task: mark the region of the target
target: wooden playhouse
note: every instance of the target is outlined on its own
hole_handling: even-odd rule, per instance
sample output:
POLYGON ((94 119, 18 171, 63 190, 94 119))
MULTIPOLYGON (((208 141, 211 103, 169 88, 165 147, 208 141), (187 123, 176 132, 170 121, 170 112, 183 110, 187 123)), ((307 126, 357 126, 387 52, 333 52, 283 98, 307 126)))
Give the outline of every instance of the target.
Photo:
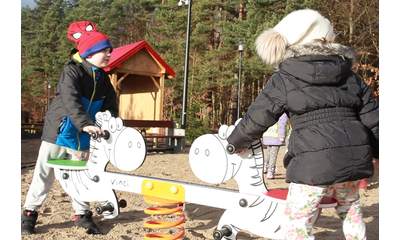
MULTIPOLYGON (((110 61, 108 67, 104 69, 108 74, 117 94, 117 100, 119 108, 119 116, 123 119, 126 126, 134 127, 140 130, 145 130, 146 138, 166 138, 166 148, 175 148, 174 152, 181 151, 184 147, 184 129, 178 129, 173 121, 166 121, 162 119, 163 113, 164 89, 164 83, 166 79, 173 79, 176 74, 172 68, 167 64, 145 40, 116 48, 112 52, 110 61)), ((155 141, 155 147, 157 147, 157 141, 155 141)))
POLYGON ((173 79, 176 73, 172 69, 155 51, 145 40, 113 49, 108 68, 103 68, 109 75, 112 83, 117 93, 117 99, 119 106, 119 116, 123 119, 146 120, 162 120, 163 107, 164 85, 165 79, 173 79))

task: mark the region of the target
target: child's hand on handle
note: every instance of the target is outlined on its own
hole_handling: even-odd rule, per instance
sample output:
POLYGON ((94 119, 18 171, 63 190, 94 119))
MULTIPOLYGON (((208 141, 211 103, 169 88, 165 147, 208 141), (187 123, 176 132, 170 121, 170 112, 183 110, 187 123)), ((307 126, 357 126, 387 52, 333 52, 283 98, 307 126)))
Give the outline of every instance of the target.
POLYGON ((243 153, 245 151, 236 151, 236 149, 233 145, 229 143, 226 148, 227 153, 229 154, 233 154, 235 153, 239 155, 243 153))
POLYGON ((88 125, 86 126, 81 130, 84 132, 86 132, 90 134, 91 136, 92 134, 93 133, 97 133, 103 135, 105 135, 105 132, 100 128, 96 126, 92 125, 88 125))

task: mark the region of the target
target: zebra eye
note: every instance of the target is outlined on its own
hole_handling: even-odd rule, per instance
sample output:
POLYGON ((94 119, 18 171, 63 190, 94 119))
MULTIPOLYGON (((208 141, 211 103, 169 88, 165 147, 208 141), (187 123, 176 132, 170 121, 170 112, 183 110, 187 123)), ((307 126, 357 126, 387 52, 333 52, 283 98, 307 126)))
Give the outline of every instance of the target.
POLYGON ((109 121, 109 128, 110 132, 114 133, 117 129, 117 122, 115 118, 111 118, 109 121))
POLYGON ((227 132, 228 126, 227 125, 223 125, 219 128, 218 135, 222 140, 225 140, 228 136, 227 137, 227 132))
POLYGON ((116 130, 121 130, 123 127, 123 120, 120 118, 116 118, 116 130))

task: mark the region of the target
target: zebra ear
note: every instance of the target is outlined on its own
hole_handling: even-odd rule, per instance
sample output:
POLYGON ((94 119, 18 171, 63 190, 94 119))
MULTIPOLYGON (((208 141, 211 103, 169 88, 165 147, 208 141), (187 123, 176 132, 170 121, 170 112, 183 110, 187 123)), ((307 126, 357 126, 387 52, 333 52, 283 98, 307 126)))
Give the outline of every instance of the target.
POLYGON ((105 115, 107 120, 109 120, 113 117, 110 111, 106 110, 104 114, 105 115))
POLYGON ((95 126, 96 126, 100 128, 101 128, 101 127, 103 124, 104 119, 103 112, 97 112, 95 116, 95 126))
POLYGON ((235 126, 231 125, 230 125, 227 130, 227 136, 230 136, 233 131, 235 128, 235 126))
POLYGON ((226 125, 222 125, 219 129, 218 134, 219 138, 223 139, 221 140, 226 140, 230 135, 235 128, 235 126, 233 125, 228 126, 226 125))
POLYGON ((102 112, 100 112, 100 111, 96 113, 95 118, 95 126, 99 127, 100 128, 101 128, 104 122, 109 121, 112 117, 112 116, 111 112, 107 110, 108 111, 102 112))
POLYGON ((237 126, 242 119, 243 118, 239 118, 235 123, 234 125, 237 126))

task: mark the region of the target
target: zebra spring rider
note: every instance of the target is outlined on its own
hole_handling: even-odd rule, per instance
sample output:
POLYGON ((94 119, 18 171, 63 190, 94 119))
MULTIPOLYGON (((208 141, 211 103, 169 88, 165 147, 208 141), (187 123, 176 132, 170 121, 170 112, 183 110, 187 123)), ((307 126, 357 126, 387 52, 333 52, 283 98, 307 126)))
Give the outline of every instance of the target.
MULTIPOLYGON (((283 232, 280 225, 283 219, 283 209, 284 209, 287 190, 276 189, 272 190, 267 190, 263 177, 263 151, 261 141, 257 140, 245 152, 240 155, 234 154, 235 150, 234 146, 228 144, 226 140, 236 126, 230 126, 224 125, 220 127, 218 134, 208 134, 201 136, 194 141, 191 147, 189 155, 189 159, 192 170, 197 177, 204 182, 216 184, 224 182, 234 178, 242 195, 239 199, 226 198, 226 210, 221 217, 217 229, 214 233, 214 239, 236 239, 238 232, 245 230, 266 238, 283 239, 283 232)), ((336 200, 326 197, 323 202, 319 207, 318 213, 320 213, 322 208, 336 206, 336 200)), ((312 221, 315 222, 320 214, 316 214, 312 221)), ((241 120, 239 119, 235 125, 241 120)))
POLYGON ((205 182, 215 184, 225 182, 233 178, 238 185, 239 193, 244 195, 237 199, 225 199, 227 205, 226 210, 221 217, 217 229, 214 233, 214 239, 236 239, 236 235, 242 230, 246 230, 263 237, 278 239, 283 236, 280 230, 281 217, 280 213, 283 212, 284 202, 264 195, 268 190, 265 186, 263 178, 263 154, 261 142, 256 140, 242 155, 229 154, 226 148, 228 144, 226 140, 235 127, 224 125, 220 127, 218 134, 208 134, 201 136, 194 141, 190 150, 189 157, 191 167, 195 175, 201 180, 205 182))
MULTIPOLYGON (((103 176, 107 163, 109 162, 119 169, 126 171, 131 171, 136 169, 142 165, 146 156, 146 144, 141 134, 136 129, 125 127, 121 118, 116 118, 112 117, 110 112, 105 112, 100 112, 96 114, 96 124, 104 130, 106 134, 104 136, 96 133, 92 134, 90 144, 90 152, 88 161, 54 160, 50 160, 46 163, 54 168, 56 178, 60 183, 64 190, 72 197, 86 202, 101 201, 100 205, 96 207, 96 212, 103 215, 106 218, 115 218, 119 213, 119 207, 126 207, 126 201, 122 200, 118 202, 113 188, 109 186, 110 182, 103 176)), ((112 183, 117 183, 119 179, 114 179, 112 183)))

